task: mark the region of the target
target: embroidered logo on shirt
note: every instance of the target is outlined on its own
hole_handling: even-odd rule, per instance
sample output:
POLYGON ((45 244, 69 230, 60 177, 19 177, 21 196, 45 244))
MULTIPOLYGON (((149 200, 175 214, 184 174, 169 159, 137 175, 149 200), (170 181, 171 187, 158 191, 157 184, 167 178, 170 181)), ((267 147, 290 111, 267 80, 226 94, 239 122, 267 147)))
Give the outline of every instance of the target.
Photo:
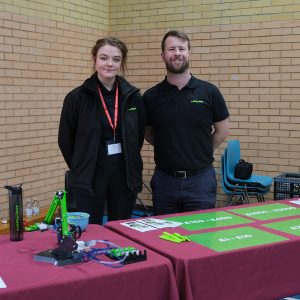
POLYGON ((134 107, 132 107, 128 109, 130 110, 128 111, 134 111, 138 108, 134 107))
POLYGON ((191 103, 196 103, 196 104, 200 103, 204 103, 204 100, 198 100, 194 99, 196 100, 191 100, 191 103))

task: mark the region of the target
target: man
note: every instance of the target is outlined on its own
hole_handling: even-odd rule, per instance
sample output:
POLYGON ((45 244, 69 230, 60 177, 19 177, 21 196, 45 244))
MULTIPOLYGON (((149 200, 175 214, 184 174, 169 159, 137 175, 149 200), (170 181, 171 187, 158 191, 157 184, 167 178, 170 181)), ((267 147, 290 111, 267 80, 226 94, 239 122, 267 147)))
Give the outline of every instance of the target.
POLYGON ((217 183, 213 163, 213 152, 226 138, 229 134, 229 113, 224 99, 217 87, 210 83, 195 78, 189 71, 190 42, 188 36, 184 33, 173 30, 165 34, 161 44, 162 51, 161 56, 166 65, 167 75, 163 81, 145 92, 144 101, 148 116, 148 125, 146 129, 145 139, 154 147, 154 158, 156 166, 151 182, 154 211, 155 215, 205 209, 215 207, 216 199, 217 183))

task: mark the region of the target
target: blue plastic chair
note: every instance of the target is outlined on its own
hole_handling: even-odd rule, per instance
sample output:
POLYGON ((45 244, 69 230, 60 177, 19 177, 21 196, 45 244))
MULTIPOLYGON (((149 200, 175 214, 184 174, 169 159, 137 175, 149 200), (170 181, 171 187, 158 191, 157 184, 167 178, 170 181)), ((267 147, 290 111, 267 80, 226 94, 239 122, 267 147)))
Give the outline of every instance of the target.
POLYGON ((228 200, 227 201, 226 206, 230 206, 233 202, 236 196, 238 196, 238 198, 237 202, 241 204, 244 204, 248 202, 247 195, 246 196, 245 191, 243 188, 242 190, 238 188, 238 185, 231 187, 230 187, 226 185, 224 167, 224 157, 222 154, 221 159, 221 184, 223 192, 228 196, 228 200))
POLYGON ((270 187, 263 189, 259 187, 254 187, 256 186, 248 187, 246 184, 240 185, 237 182, 236 184, 232 184, 227 180, 226 171, 226 158, 225 160, 226 154, 226 149, 224 150, 225 154, 221 156, 221 182, 222 188, 225 194, 226 194, 231 197, 228 200, 226 205, 229 206, 231 205, 235 197, 235 196, 239 196, 239 201, 243 204, 248 204, 250 203, 249 196, 254 196, 257 198, 258 202, 263 202, 265 201, 264 194, 268 193, 270 191, 270 187))
POLYGON ((221 180, 222 189, 224 193, 228 196, 228 199, 226 203, 226 206, 228 206, 232 205, 236 197, 238 197, 236 204, 244 204, 248 203, 247 197, 245 194, 245 192, 237 189, 231 190, 227 189, 227 188, 223 180, 221 180))
POLYGON ((233 183, 237 183, 240 185, 247 185, 247 187, 253 186, 257 187, 266 188, 271 186, 273 181, 272 177, 257 175, 253 172, 252 175, 249 179, 245 180, 239 179, 234 177, 234 170, 235 166, 239 161, 241 159, 240 150, 240 141, 238 140, 229 140, 227 144, 226 157, 226 173, 228 180, 232 182, 233 183))
POLYGON ((271 185, 264 187, 263 187, 259 184, 260 185, 255 185, 255 183, 253 183, 249 186, 247 186, 247 184, 245 182, 241 183, 237 181, 232 181, 227 177, 226 168, 226 163, 227 163, 226 159, 227 149, 224 150, 224 155, 221 156, 221 166, 223 167, 224 173, 224 180, 226 185, 230 187, 230 186, 234 186, 238 185, 240 189, 245 188, 250 192, 256 192, 261 194, 265 194, 270 191, 270 189, 271 185))

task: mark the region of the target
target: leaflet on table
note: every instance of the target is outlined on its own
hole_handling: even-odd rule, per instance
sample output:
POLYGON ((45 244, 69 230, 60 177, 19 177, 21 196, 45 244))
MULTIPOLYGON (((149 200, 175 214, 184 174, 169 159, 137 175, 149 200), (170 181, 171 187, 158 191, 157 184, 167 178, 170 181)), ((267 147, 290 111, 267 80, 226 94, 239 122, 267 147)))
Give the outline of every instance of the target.
POLYGON ((157 228, 159 229, 160 228, 177 227, 181 225, 182 223, 183 222, 178 222, 166 220, 161 219, 149 218, 145 218, 147 219, 142 219, 138 221, 141 222, 157 228))
POLYGON ((142 232, 164 228, 173 227, 177 227, 181 225, 183 223, 179 222, 172 221, 157 219, 151 218, 147 218, 145 219, 141 219, 141 220, 125 222, 121 223, 121 225, 132 228, 133 229, 142 232))
POLYGON ((7 287, 2 278, 0 276, 0 288, 7 288, 7 287))
POLYGON ((290 202, 295 204, 300 205, 300 197, 299 199, 293 200, 290 201, 290 202))

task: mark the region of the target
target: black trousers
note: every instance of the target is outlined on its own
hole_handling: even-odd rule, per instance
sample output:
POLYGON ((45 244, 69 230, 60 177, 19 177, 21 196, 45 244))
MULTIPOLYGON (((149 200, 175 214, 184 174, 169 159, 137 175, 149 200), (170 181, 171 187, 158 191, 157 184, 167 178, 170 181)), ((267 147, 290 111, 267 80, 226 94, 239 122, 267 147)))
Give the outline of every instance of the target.
POLYGON ((105 206, 107 207, 107 211, 108 221, 127 219, 131 217, 137 194, 127 187, 126 178, 124 157, 123 154, 118 154, 107 156, 105 148, 100 149, 99 157, 96 169, 92 193, 76 188, 72 188, 71 192, 75 202, 76 202, 77 211, 89 213, 90 217, 89 223, 96 224, 103 224, 103 218, 105 206))
POLYGON ((155 169, 151 182, 154 211, 154 215, 160 215, 174 213, 202 210, 215 207, 216 200, 217 184, 216 176, 214 168, 212 167, 193 177, 179 178, 172 177, 157 169, 155 169))

